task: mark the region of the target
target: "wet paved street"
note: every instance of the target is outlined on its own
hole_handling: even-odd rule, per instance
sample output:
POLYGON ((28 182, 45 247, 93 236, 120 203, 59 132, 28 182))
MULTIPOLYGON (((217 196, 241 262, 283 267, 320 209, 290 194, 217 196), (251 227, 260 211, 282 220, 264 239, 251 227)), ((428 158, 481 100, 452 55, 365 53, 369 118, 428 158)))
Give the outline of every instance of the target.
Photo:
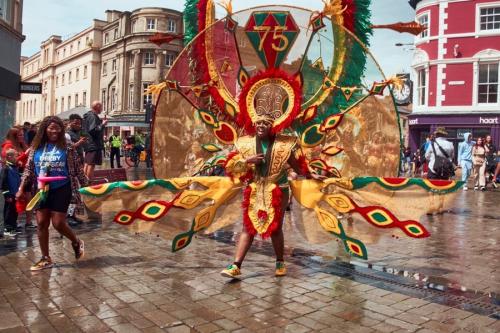
MULTIPOLYGON (((392 237, 391 233, 372 232, 361 237, 369 249, 369 260, 365 262, 353 260, 346 256, 335 241, 319 245, 306 243, 288 226, 286 236, 286 258, 289 274, 282 278, 274 278, 274 257, 270 242, 257 240, 244 263, 242 280, 229 281, 219 275, 220 270, 232 260, 239 225, 229 227, 212 235, 201 235, 185 250, 175 254, 170 251, 170 242, 158 236, 158 230, 139 234, 118 226, 98 223, 87 223, 75 228, 86 244, 87 252, 84 260, 75 263, 69 241, 60 239, 55 231, 51 231, 51 254, 58 264, 56 268, 32 274, 28 267, 40 257, 36 235, 31 232, 20 234, 16 239, 0 241, 0 332, 211 332, 226 331, 249 332, 500 332, 500 285, 498 251, 500 239, 500 190, 493 192, 459 192, 452 213, 421 217, 433 236, 423 240, 392 237)), ((129 173, 130 178, 144 178, 150 175, 143 170, 135 174, 129 173)), ((349 232, 356 231, 356 225, 343 221, 349 232)), ((171 227, 170 234, 180 232, 175 227, 171 227)))

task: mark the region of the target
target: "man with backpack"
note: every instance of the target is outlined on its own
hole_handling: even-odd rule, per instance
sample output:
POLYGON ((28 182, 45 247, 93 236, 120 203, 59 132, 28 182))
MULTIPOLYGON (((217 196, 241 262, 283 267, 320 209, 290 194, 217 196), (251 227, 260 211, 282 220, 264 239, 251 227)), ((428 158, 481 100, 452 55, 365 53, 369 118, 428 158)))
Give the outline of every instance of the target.
POLYGON ((438 127, 434 133, 435 139, 431 141, 425 153, 425 156, 428 162, 429 169, 427 179, 436 179, 447 180, 454 176, 454 166, 452 160, 454 153, 454 145, 444 138, 448 135, 444 127, 438 127))

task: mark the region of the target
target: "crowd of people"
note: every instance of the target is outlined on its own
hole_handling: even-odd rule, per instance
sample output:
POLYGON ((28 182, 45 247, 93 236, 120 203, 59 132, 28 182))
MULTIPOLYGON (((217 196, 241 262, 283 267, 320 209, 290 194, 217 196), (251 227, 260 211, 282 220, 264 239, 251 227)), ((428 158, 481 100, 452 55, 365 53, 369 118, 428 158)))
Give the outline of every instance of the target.
POLYGON ((69 120, 65 122, 56 116, 45 117, 37 126, 29 123, 11 128, 1 146, 1 173, 0 177, 4 202, 3 219, 0 225, 0 238, 12 237, 24 230, 18 221, 19 214, 26 214, 25 228, 36 228, 42 258, 30 268, 34 271, 52 267, 53 263, 49 253, 49 229, 50 223, 58 233, 71 241, 76 260, 82 258, 85 250, 83 241, 78 238, 70 227, 81 222, 76 216, 83 214, 83 205, 78 191, 82 186, 87 186, 92 178, 96 165, 101 165, 104 148, 104 131, 107 121, 98 117, 102 110, 102 104, 97 101, 92 104, 92 109, 85 114, 83 118, 77 114, 70 115, 69 120), (35 205, 33 209, 28 209, 27 206, 30 202, 35 205), (46 177, 52 177, 47 185, 42 179, 50 180, 46 177), (32 222, 34 214, 36 225, 32 222))
POLYGON ((474 190, 486 191, 489 185, 494 188, 497 188, 500 174, 500 156, 497 148, 493 142, 490 135, 473 139, 472 133, 464 133, 464 139, 458 146, 456 165, 453 160, 455 154, 454 147, 452 142, 445 139, 448 134, 444 128, 438 127, 434 133, 426 138, 426 142, 418 149, 412 153, 410 148, 405 148, 402 153, 402 169, 403 173, 415 177, 425 177, 431 179, 450 179, 456 176, 455 171, 460 170, 461 176, 461 180, 465 182, 463 189, 466 192, 469 188, 469 180, 472 176, 472 182, 474 190))

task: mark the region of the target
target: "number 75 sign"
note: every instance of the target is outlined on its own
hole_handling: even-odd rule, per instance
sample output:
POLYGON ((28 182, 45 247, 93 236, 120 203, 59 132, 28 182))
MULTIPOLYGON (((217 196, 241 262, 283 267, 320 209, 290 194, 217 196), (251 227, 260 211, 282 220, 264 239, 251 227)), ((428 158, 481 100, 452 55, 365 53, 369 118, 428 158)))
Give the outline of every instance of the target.
POLYGON ((266 12, 253 12, 250 17, 245 27, 245 32, 252 45, 263 63, 267 68, 271 67, 275 68, 279 67, 286 57, 298 34, 299 30, 292 16, 289 12, 279 11, 268 11, 266 12))

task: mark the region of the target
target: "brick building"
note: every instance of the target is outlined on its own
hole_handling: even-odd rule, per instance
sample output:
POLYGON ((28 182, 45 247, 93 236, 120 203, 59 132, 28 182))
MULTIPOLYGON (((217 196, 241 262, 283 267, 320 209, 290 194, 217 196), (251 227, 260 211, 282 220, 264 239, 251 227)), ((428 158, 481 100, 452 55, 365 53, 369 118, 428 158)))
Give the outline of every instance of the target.
POLYGON ((494 141, 498 146, 500 142, 500 99, 498 95, 499 88, 500 42, 500 1, 484 0, 411 0, 410 4, 416 11, 416 20, 429 28, 416 38, 412 66, 414 78, 414 94, 413 113, 409 118, 410 136, 410 145, 414 151, 437 126, 445 126, 449 134, 449 139, 457 145, 463 138, 463 133, 472 132, 474 137, 492 135, 494 141))

